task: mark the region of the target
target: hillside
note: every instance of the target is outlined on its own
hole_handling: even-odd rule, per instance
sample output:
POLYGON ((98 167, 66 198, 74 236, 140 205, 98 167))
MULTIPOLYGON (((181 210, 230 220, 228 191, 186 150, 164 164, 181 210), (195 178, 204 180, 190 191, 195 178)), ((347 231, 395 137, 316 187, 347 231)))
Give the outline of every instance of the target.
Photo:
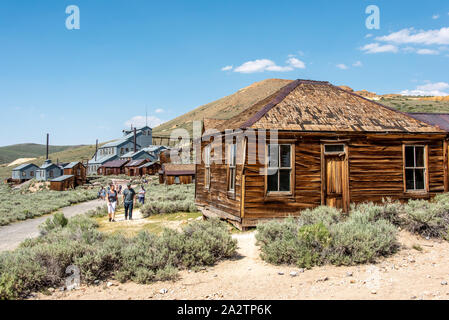
MULTIPOLYGON (((18 144, 4 147, 0 147, 0 164, 4 164, 9 163, 17 159, 22 158, 35 158, 46 155, 46 145, 27 143, 29 144, 18 144)), ((54 153, 78 148, 82 146, 49 146, 50 153, 54 153)))
POLYGON ((204 118, 221 119, 228 119, 240 113, 266 97, 274 93, 278 90, 292 81, 293 80, 273 79, 267 79, 253 84, 240 90, 233 94, 207 104, 201 106, 185 114, 163 124, 153 129, 153 136, 170 136, 171 130, 179 128, 187 129, 190 132, 192 132, 192 120, 203 120, 204 118))
MULTIPOLYGON (((267 79, 253 84, 230 95, 210 103, 201 106, 185 114, 163 124, 153 129, 153 136, 169 136, 171 131, 178 128, 182 128, 186 129, 192 134, 192 120, 215 119, 228 119, 238 114, 272 94, 293 80, 275 79, 267 79)), ((342 85, 341 88, 379 102, 385 105, 404 112, 422 112, 449 113, 449 101, 445 99, 428 100, 420 97, 414 97, 402 96, 397 94, 379 95, 365 90, 355 91, 350 87, 342 85)))

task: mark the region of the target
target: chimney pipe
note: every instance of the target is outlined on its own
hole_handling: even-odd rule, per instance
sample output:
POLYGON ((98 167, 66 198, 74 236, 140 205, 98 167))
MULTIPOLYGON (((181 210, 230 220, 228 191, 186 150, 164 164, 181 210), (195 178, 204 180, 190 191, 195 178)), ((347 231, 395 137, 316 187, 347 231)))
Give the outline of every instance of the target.
POLYGON ((137 139, 136 135, 137 135, 136 131, 137 131, 135 127, 134 130, 134 152, 137 152, 137 139))
POLYGON ((46 160, 49 160, 49 135, 47 132, 47 136, 46 149, 46 160))
POLYGON ((96 148, 95 157, 95 161, 97 161, 98 146, 98 138, 96 141, 96 148))

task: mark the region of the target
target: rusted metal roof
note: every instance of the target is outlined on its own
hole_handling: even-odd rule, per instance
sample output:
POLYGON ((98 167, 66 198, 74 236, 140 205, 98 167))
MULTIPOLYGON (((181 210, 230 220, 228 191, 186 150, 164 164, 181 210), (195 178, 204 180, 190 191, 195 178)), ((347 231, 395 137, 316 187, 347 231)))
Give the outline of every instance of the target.
POLYGON ((408 113, 410 116, 423 122, 436 126, 445 131, 449 132, 449 114, 447 113, 408 113))
POLYGON ((195 175, 195 164, 164 164, 161 171, 167 175, 195 175))
POLYGON ((373 132, 444 133, 439 128, 416 119, 407 114, 382 105, 351 92, 346 91, 327 82, 304 80, 297 80, 290 83, 271 96, 257 103, 240 114, 218 125, 218 131, 222 132, 228 129, 270 129, 315 132, 325 131, 330 132, 373 132))
POLYGON ((141 165, 147 162, 147 160, 145 159, 139 159, 141 160, 136 160, 132 161, 125 165, 125 167, 136 167, 141 165))
POLYGON ((102 165, 102 167, 111 168, 120 168, 122 167, 130 161, 126 160, 115 160, 113 161, 109 161, 102 165))

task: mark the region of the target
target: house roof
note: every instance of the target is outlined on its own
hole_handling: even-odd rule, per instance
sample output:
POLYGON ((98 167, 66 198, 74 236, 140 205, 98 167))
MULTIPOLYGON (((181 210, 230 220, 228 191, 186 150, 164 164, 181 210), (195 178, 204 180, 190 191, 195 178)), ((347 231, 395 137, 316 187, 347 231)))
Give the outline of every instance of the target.
POLYGON ((44 163, 40 168, 41 169, 49 169, 53 167, 55 167, 60 168, 57 165, 48 160, 47 159, 44 163))
POLYGON ((162 168, 162 172, 166 175, 194 175, 195 173, 195 164, 163 164, 162 168))
POLYGON ((13 171, 17 171, 26 169, 31 166, 33 166, 37 168, 38 168, 38 166, 34 164, 30 163, 31 164, 24 164, 20 165, 12 170, 13 171))
POLYGON ((126 160, 112 160, 114 161, 110 161, 103 164, 102 167, 114 168, 118 168, 122 167, 130 161, 126 160))
POLYGON ((148 162, 140 166, 139 168, 146 168, 151 166, 159 162, 155 161, 153 162, 148 162))
MULTIPOLYGON (((132 139, 129 138, 131 137, 125 137, 111 142, 104 145, 99 149, 102 149, 112 147, 118 147, 124 144, 129 143, 133 143, 132 139)), ((139 147, 140 147, 138 143, 137 145, 139 147)))
MULTIPOLYGON (((241 128, 290 130, 310 132, 324 131, 351 132, 402 132, 425 133, 443 133, 441 129, 418 120, 405 113, 401 112, 367 99, 352 92, 346 91, 327 82, 304 80, 295 80, 268 97, 260 101, 240 114, 224 121, 218 121, 214 123, 219 131, 223 132, 227 129, 237 129, 241 128)), ((205 130, 210 123, 205 122, 205 130)))
POLYGON ((107 162, 117 158, 119 156, 115 155, 106 155, 108 156, 98 157, 96 161, 95 158, 95 157, 89 161, 89 164, 103 164, 107 162))
POLYGON ((438 127, 443 130, 444 130, 449 133, 449 114, 447 113, 409 113, 410 116, 421 121, 438 127))
POLYGON ((130 161, 127 165, 126 163, 125 167, 136 167, 141 165, 147 162, 147 160, 145 159, 141 159, 139 160, 130 161))
POLYGON ((70 169, 74 167, 79 164, 81 163, 79 162, 72 162, 68 164, 63 168, 66 169, 70 169))
POLYGON ((71 175, 64 175, 59 177, 58 177, 49 181, 53 182, 59 182, 64 181, 75 176, 71 175))

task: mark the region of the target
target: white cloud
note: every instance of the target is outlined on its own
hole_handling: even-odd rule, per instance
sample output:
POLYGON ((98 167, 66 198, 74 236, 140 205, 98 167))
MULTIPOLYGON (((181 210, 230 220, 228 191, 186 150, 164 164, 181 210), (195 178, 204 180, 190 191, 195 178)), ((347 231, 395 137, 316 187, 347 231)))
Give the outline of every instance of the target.
POLYGON ((366 38, 370 38, 373 37, 373 34, 368 34, 364 37, 366 38))
POLYGON ((440 15, 438 14, 436 14, 432 16, 432 19, 436 20, 440 18, 440 15))
POLYGON ((417 54, 424 55, 437 55, 440 53, 436 50, 426 49, 420 49, 416 51, 417 54))
POLYGON ((361 48, 361 50, 368 54, 381 53, 389 52, 396 53, 398 52, 398 48, 396 46, 388 44, 386 45, 381 45, 378 43, 370 43, 372 44, 368 44, 361 48))
POLYGON ((295 69, 305 69, 305 64, 301 61, 296 58, 290 57, 287 61, 288 66, 279 66, 271 60, 267 59, 259 59, 243 63, 241 66, 235 68, 233 72, 246 73, 253 73, 269 71, 280 72, 285 72, 292 71, 295 69))
POLYGON ((287 62, 289 65, 295 68, 301 69, 305 69, 306 67, 304 62, 294 57, 292 57, 288 59, 287 62))
POLYGON ((354 65, 352 66, 357 67, 362 67, 363 65, 364 64, 360 61, 358 61, 352 64, 354 65))
POLYGON ((146 120, 146 116, 136 116, 132 118, 125 122, 125 126, 128 127, 132 126, 137 128, 144 127, 148 122, 148 126, 152 127, 152 128, 157 126, 163 123, 164 121, 156 117, 152 116, 148 116, 146 120))
POLYGON ((336 67, 342 70, 346 70, 349 68, 344 64, 337 64, 336 67))
POLYGON ((449 44, 449 27, 444 28, 433 30, 420 30, 418 31, 413 28, 409 28, 394 32, 386 36, 377 37, 376 40, 398 44, 414 44, 437 45, 445 45, 449 44))
POLYGON ((226 66, 221 69, 221 71, 228 71, 233 69, 233 66, 229 66, 231 65, 227 66, 226 66))
POLYGON ((405 90, 401 92, 402 95, 415 96, 448 96, 449 94, 449 93, 446 92, 449 91, 449 83, 442 82, 439 82, 435 83, 428 83, 424 85, 419 86, 418 85, 416 89, 412 90, 405 90))
POLYGON ((161 108, 159 108, 154 111, 157 113, 162 113, 165 111, 161 108))

